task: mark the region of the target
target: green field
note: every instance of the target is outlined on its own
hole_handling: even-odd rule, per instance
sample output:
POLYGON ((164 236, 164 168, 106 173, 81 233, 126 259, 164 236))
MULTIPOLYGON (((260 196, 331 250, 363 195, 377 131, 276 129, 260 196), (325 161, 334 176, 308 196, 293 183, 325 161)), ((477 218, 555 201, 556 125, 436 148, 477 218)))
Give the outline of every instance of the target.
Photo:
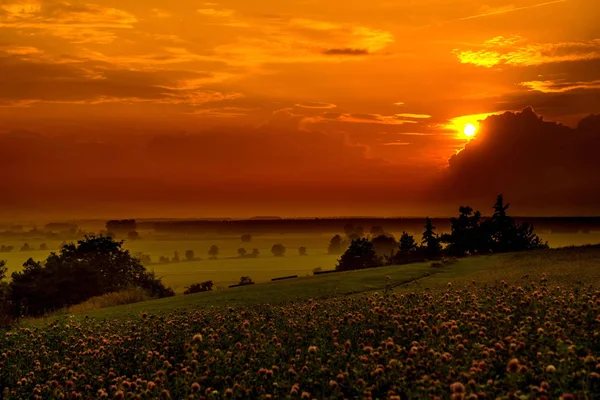
MULTIPOLYGON (((137 241, 126 241, 125 246, 133 253, 142 252, 150 255, 155 263, 160 256, 173 257, 174 252, 178 251, 182 260, 186 250, 193 250, 202 261, 198 261, 149 265, 148 269, 153 269, 170 286, 178 293, 182 293, 185 287, 193 283, 212 279, 216 287, 225 287, 238 282, 241 276, 248 275, 256 282, 268 282, 272 278, 289 275, 310 276, 313 270, 319 267, 326 270, 335 268, 338 256, 327 254, 327 247, 333 234, 311 235, 273 235, 255 236, 251 243, 242 243, 239 236, 199 237, 192 236, 182 237, 143 233, 144 239, 137 241), (250 252, 257 247, 260 252, 260 258, 237 259, 237 250, 241 246, 250 252), (287 248, 285 258, 273 257, 270 251, 272 245, 278 243, 284 244, 287 248), (217 245, 220 250, 219 258, 215 260, 208 260, 207 252, 211 245, 217 245), (301 245, 308 248, 308 256, 298 256, 298 249, 301 245)), ((31 257, 37 260, 44 260, 50 251, 21 252, 17 250, 24 244, 20 241, 13 240, 0 243, 13 246, 17 249, 10 253, 0 253, 0 260, 6 260, 10 272, 20 269, 24 261, 31 257)), ((547 234, 542 236, 553 247, 600 243, 600 233, 590 234, 547 234)), ((56 252, 62 241, 47 241, 50 250, 56 252)), ((35 248, 39 248, 41 241, 32 241, 28 243, 35 248)), ((397 238, 400 233, 394 232, 397 238)))
POLYGON ((597 399, 600 385, 600 248, 573 248, 467 258, 440 268, 425 263, 325 275, 150 301, 69 316, 61 316, 29 323, 0 336, 0 385, 3 399, 37 398, 42 399, 74 398, 203 399, 337 399, 341 398, 400 399, 531 399, 536 398, 597 399))

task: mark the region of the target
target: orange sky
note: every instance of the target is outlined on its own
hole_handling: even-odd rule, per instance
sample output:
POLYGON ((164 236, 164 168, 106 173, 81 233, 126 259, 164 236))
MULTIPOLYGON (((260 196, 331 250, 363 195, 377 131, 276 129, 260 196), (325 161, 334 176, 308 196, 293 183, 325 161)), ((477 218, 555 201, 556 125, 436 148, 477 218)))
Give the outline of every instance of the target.
MULTIPOLYGON (((539 116, 574 127, 588 114, 600 112, 600 2, 595 0, 376 0, 366 1, 344 0, 235 0, 215 2, 139 0, 35 1, 0 0, 0 134, 4 159, 0 164, 6 192, 1 201, 6 215, 121 215, 214 216, 367 214, 372 215, 401 215, 446 214, 463 200, 458 196, 425 204, 423 196, 430 196, 430 186, 448 169, 448 160, 467 143, 462 127, 492 114, 532 107, 539 116)), ((580 205, 569 213, 596 212, 592 206, 580 205)), ((564 202, 547 212, 564 212, 570 204, 564 202)), ((531 203, 522 211, 536 210, 531 203)))

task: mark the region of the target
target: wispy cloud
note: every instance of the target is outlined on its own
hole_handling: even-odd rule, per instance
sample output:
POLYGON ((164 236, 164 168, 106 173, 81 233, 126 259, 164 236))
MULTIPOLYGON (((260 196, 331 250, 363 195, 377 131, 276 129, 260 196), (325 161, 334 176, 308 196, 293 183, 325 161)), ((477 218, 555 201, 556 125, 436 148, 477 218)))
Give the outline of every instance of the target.
POLYGON ((564 80, 546 80, 542 81, 532 81, 522 82, 521 85, 533 91, 537 91, 545 93, 561 93, 579 89, 600 89, 600 80, 576 82, 571 82, 564 80))
POLYGON ((501 8, 497 10, 470 16, 465 17, 458 19, 460 21, 473 19, 486 17, 499 15, 523 10, 541 7, 550 5, 554 4, 563 3, 567 2, 569 0, 555 0, 553 1, 545 2, 528 6, 516 7, 509 6, 505 8, 501 8))
POLYGON ((65 2, 18 2, 0 5, 0 27, 38 31, 67 39, 74 43, 110 43, 116 39, 116 31, 124 29, 130 29, 139 21, 133 14, 114 8, 91 4, 82 4, 76 5, 65 2))
POLYGON ((330 109, 338 107, 334 104, 321 102, 304 102, 306 103, 301 103, 295 104, 296 107, 312 109, 330 109))
POLYGON ((431 118, 431 116, 427 114, 419 114, 407 113, 403 113, 401 114, 396 114, 397 116, 406 118, 417 119, 427 119, 431 118))
POLYGON ((483 49, 471 50, 460 50, 456 48, 453 52, 461 63, 490 68, 499 65, 522 66, 530 66, 551 63, 596 59, 600 59, 600 39, 577 42, 541 43, 516 45, 523 39, 515 39, 505 40, 501 37, 487 41, 482 45, 483 49))

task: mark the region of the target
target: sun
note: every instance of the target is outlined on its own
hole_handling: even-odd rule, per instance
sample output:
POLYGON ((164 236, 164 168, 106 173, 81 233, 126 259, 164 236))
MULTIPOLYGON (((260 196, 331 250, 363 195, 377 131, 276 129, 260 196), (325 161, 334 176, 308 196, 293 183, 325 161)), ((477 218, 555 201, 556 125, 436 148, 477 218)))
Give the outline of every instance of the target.
POLYGON ((470 123, 464 126, 463 132, 466 137, 471 138, 475 135, 477 129, 475 125, 470 123))

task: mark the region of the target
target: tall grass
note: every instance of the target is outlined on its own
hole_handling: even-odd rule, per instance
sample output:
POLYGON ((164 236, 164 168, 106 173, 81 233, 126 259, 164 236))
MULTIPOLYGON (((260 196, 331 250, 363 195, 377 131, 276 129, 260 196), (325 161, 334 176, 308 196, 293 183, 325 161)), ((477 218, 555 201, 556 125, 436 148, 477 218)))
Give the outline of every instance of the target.
POLYGON ((77 313, 90 311, 115 306, 129 304, 149 300, 150 296, 143 290, 139 288, 129 288, 121 291, 109 293, 91 298, 84 302, 70 307, 65 310, 66 313, 77 313))

